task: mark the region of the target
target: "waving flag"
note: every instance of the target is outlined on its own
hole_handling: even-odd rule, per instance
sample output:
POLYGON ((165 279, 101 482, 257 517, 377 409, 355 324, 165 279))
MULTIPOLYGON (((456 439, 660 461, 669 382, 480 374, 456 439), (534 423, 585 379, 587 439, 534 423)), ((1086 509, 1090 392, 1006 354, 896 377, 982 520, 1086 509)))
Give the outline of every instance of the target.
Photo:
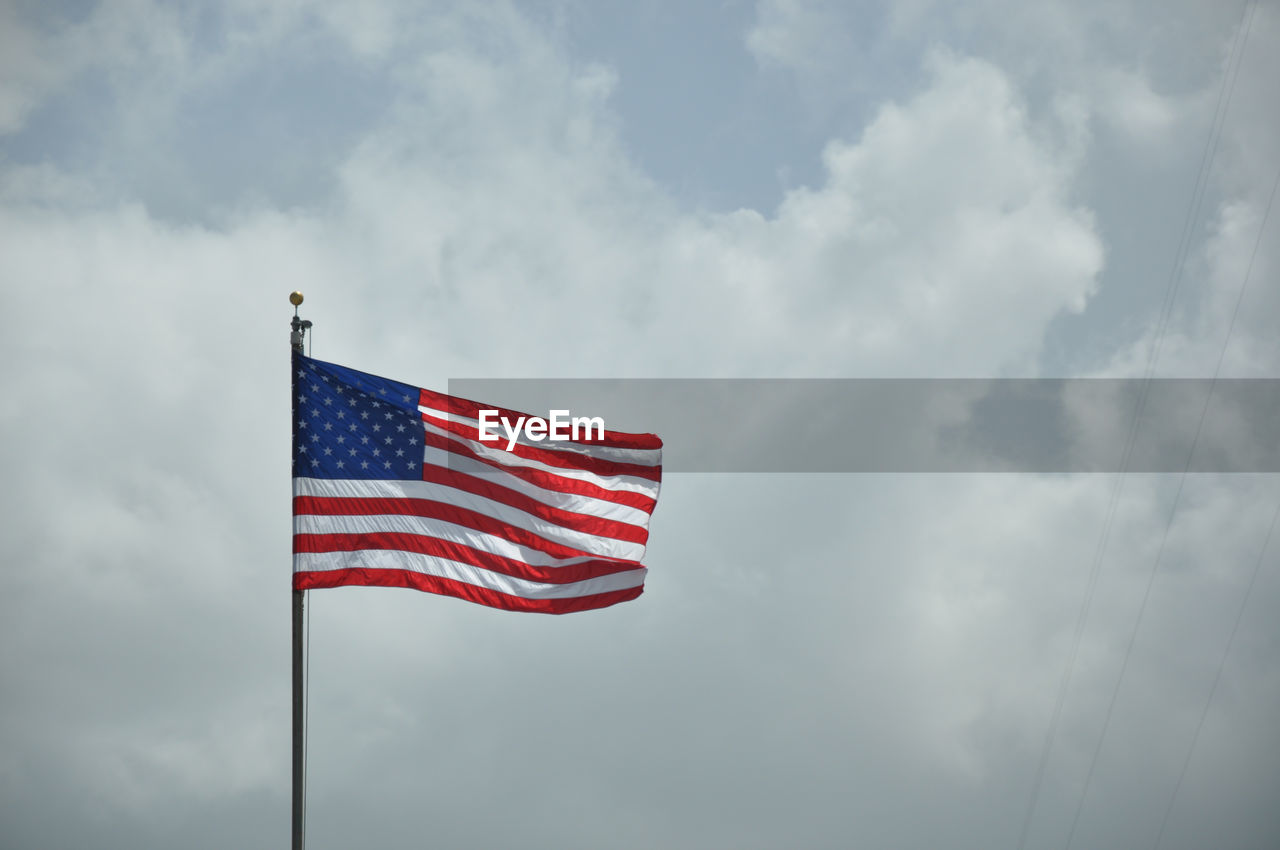
POLYGON ((661 440, 654 435, 606 431, 569 440, 511 439, 499 428, 500 440, 481 440, 486 420, 516 422, 523 414, 445 395, 295 354, 293 435, 294 585, 295 590, 353 585, 406 587, 456 597, 497 608, 557 614, 609 606, 641 595, 646 571, 641 564, 661 477, 661 440))

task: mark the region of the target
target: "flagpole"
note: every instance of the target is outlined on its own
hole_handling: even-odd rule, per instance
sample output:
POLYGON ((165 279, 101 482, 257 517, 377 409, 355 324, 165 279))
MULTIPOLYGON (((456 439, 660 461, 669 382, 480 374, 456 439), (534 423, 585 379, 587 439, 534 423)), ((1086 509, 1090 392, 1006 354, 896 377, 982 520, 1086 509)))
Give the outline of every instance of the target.
MULTIPOLYGON (((292 827, 292 850, 304 850, 304 814, 305 720, 303 668, 304 646, 304 590, 292 589, 292 827)), ((290 302, 296 309, 291 324, 291 347, 294 352, 304 354, 303 343, 305 332, 313 323, 299 319, 297 308, 303 301, 303 295, 299 290, 290 294, 290 302)), ((297 375, 291 366, 292 406, 294 412, 293 432, 296 438, 297 422, 297 375)), ((296 462, 296 446, 291 450, 292 460, 296 462)))

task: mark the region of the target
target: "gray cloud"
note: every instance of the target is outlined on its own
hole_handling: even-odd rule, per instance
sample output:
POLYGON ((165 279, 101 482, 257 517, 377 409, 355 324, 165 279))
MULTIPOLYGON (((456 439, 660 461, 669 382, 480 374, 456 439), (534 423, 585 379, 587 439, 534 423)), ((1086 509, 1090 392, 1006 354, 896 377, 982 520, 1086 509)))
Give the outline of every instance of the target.
MULTIPOLYGON (((724 86, 699 89, 722 127, 770 127, 776 116, 817 115, 806 127, 708 138, 624 92, 637 55, 657 65, 674 26, 720 47, 744 9, 632 28, 620 14, 572 4, 214 6, 105 3, 85 8, 6 5, 0 114, 0 350, 11 365, 1 398, 6 597, 0 604, 0 845, 19 847, 268 847, 284 843, 288 820, 286 293, 304 289, 316 356, 439 389, 452 377, 871 378, 1140 377, 1158 340, 1157 376, 1211 376, 1262 215, 1276 113, 1266 109, 1276 12, 1260 4, 1172 322, 1160 338, 1152 331, 1236 17, 1214 8, 1041 4, 885 5, 854 19, 829 5, 827 26, 783 32, 804 4, 764 4, 739 40, 724 86), (775 31, 772 65, 751 66, 762 26, 775 31), (814 31, 831 45, 787 71, 814 31), (677 183, 681 171, 708 175, 701 190, 677 183), (764 190, 789 162, 801 178, 764 190), (741 210, 699 198, 751 198, 741 210), (733 108, 710 99, 738 86, 733 108)), ((1274 540, 1248 600, 1244 595, 1279 495, 1273 475, 1190 476, 1158 475, 669 475, 653 522, 646 595, 615 609, 563 618, 518 617, 410 592, 346 589, 311 594, 310 846, 708 847, 1015 846, 1086 594, 1093 590, 1026 846, 1062 846, 1093 766, 1073 846, 1151 844, 1185 758, 1192 755, 1161 847, 1273 847, 1278 758, 1274 540), (1096 764, 1091 764, 1113 692, 1117 698, 1096 764)), ((1274 377, 1274 217, 1229 347, 1223 377, 1274 377)), ((1091 439, 1110 440, 1125 420, 1080 417, 1091 439)))

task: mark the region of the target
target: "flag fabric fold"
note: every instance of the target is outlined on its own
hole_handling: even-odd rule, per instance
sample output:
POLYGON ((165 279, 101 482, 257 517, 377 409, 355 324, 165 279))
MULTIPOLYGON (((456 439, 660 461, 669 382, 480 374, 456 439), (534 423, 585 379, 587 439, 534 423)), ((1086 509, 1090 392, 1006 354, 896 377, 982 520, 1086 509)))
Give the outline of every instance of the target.
POLYGON ((557 614, 599 608, 636 598, 643 592, 646 569, 641 563, 661 480, 661 440, 654 435, 606 431, 594 439, 534 442, 525 437, 508 450, 505 434, 501 442, 480 441, 480 410, 495 410, 512 422, 523 414, 450 396, 293 353, 293 445, 294 589, 359 585, 413 588, 503 609, 557 614))

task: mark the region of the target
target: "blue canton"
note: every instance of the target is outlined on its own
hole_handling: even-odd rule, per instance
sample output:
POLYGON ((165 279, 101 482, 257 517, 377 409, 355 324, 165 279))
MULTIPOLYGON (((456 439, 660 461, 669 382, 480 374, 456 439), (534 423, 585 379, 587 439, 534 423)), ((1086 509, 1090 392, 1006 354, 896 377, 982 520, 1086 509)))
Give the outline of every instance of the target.
POLYGON ((332 364, 293 354, 294 383, 294 476, 333 479, 420 479, 423 458, 422 423, 418 409, 419 393, 416 387, 332 364))

